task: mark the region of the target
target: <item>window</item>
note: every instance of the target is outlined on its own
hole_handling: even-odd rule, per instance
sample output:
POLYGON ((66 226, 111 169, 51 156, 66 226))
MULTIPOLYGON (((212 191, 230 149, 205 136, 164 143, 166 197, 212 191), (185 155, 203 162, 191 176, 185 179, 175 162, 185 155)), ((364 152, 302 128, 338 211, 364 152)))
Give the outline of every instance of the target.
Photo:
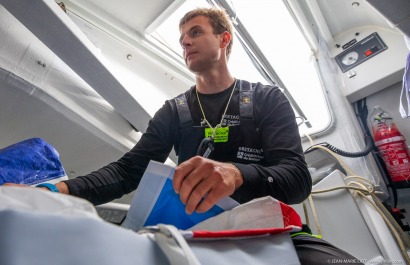
MULTIPOLYGON (((262 55, 274 70, 284 87, 288 96, 293 102, 296 115, 301 116, 297 109, 301 110, 311 126, 310 128, 304 124, 299 125, 299 129, 302 136, 306 133, 310 134, 325 130, 330 122, 330 115, 327 104, 314 63, 311 50, 288 10, 282 1, 263 0, 243 1, 222 2, 229 7, 234 15, 233 20, 239 21, 259 48, 255 55, 262 55)), ((182 49, 178 43, 179 35, 178 26, 180 18, 188 11, 197 7, 210 6, 209 2, 202 0, 190 0, 185 2, 162 23, 151 32, 149 37, 155 42, 159 43, 177 54, 182 61, 182 49)), ((269 84, 269 77, 261 73, 240 42, 239 38, 247 39, 237 27, 234 38, 234 44, 229 63, 230 70, 234 77, 251 81, 269 84)), ((296 121, 301 124, 301 118, 296 121)))

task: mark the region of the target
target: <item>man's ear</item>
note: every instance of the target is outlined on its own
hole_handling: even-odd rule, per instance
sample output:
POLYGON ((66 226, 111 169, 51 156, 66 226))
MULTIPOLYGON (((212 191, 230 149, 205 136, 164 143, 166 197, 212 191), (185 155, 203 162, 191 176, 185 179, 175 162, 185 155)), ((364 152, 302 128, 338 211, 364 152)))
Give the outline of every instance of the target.
POLYGON ((221 34, 222 36, 221 41, 220 48, 227 48, 227 47, 229 44, 231 40, 231 34, 228 32, 226 31, 221 34))

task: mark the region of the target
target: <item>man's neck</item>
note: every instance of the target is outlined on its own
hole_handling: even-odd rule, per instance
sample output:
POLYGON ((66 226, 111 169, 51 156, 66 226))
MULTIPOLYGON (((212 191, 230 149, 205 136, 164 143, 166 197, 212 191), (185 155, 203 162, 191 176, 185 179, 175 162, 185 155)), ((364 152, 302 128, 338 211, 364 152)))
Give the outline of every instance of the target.
POLYGON ((199 92, 203 94, 211 94, 218 93, 223 91, 231 86, 235 79, 231 76, 229 72, 224 74, 204 75, 197 75, 196 80, 196 87, 198 91, 199 92))

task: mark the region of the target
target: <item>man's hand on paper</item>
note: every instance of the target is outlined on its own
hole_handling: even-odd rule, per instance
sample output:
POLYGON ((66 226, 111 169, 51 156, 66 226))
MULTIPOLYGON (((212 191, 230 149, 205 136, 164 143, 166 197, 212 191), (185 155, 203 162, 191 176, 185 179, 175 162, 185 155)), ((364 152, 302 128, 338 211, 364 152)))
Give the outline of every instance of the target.
POLYGON ((222 163, 198 156, 196 156, 182 163, 176 168, 173 180, 173 185, 175 192, 179 194, 181 200, 186 206, 186 213, 191 214, 195 211, 202 213, 207 211, 213 207, 221 198, 232 195, 243 183, 243 178, 241 172, 234 165, 227 163, 222 163))

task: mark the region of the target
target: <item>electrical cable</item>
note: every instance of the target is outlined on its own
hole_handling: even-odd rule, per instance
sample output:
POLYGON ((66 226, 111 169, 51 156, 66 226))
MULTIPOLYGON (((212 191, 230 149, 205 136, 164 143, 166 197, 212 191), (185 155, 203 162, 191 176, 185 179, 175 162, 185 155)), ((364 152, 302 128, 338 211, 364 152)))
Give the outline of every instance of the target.
MULTIPOLYGON (((360 157, 368 155, 371 151, 375 149, 374 143, 370 133, 370 131, 365 121, 366 121, 368 113, 367 108, 365 101, 364 100, 364 105, 358 105, 360 104, 362 100, 359 100, 357 105, 360 109, 356 115, 357 116, 358 116, 362 126, 362 128, 365 132, 364 137, 365 144, 365 148, 361 151, 355 152, 350 152, 342 150, 326 142, 316 144, 327 148, 333 152, 342 156, 353 158, 360 157)), ((305 154, 310 152, 314 146, 310 146, 305 152, 305 154)))
POLYGON ((393 198, 393 207, 396 207, 398 202, 397 191, 392 182, 390 177, 386 174, 387 170, 385 166, 382 158, 379 154, 374 144, 374 142, 370 132, 370 129, 367 124, 368 110, 366 102, 366 98, 356 101, 355 113, 358 118, 361 127, 365 134, 364 136, 365 146, 363 150, 356 152, 348 152, 340 149, 326 142, 323 142, 312 146, 306 149, 304 153, 306 154, 314 150, 316 146, 320 146, 326 148, 331 151, 337 154, 345 157, 354 158, 365 156, 371 153, 375 160, 377 166, 387 187, 390 188, 393 198))
MULTIPOLYGON (((317 230, 321 231, 317 213, 315 209, 313 199, 314 195, 327 192, 344 189, 350 190, 355 195, 359 196, 373 206, 383 219, 397 243, 406 264, 410 264, 410 259, 407 251, 410 247, 410 240, 396 221, 392 215, 384 206, 378 198, 376 194, 381 192, 376 191, 376 185, 369 180, 360 176, 358 176, 348 167, 334 154, 327 148, 323 146, 317 145, 314 148, 322 149, 335 157, 348 173, 349 175, 344 178, 347 183, 345 186, 341 186, 333 187, 328 189, 312 191, 311 195, 308 200, 311 207, 312 212, 317 230)), ((306 220, 308 220, 307 216, 307 212, 305 209, 306 220)))
MULTIPOLYGON (((326 142, 321 143, 317 144, 316 145, 324 147, 328 149, 333 152, 342 156, 353 158, 365 156, 370 153, 373 149, 374 148, 372 138, 368 135, 364 135, 366 146, 364 150, 357 152, 350 152, 342 150, 326 142)), ((313 150, 315 146, 310 146, 304 153, 306 154, 312 151, 314 151, 313 150)))

